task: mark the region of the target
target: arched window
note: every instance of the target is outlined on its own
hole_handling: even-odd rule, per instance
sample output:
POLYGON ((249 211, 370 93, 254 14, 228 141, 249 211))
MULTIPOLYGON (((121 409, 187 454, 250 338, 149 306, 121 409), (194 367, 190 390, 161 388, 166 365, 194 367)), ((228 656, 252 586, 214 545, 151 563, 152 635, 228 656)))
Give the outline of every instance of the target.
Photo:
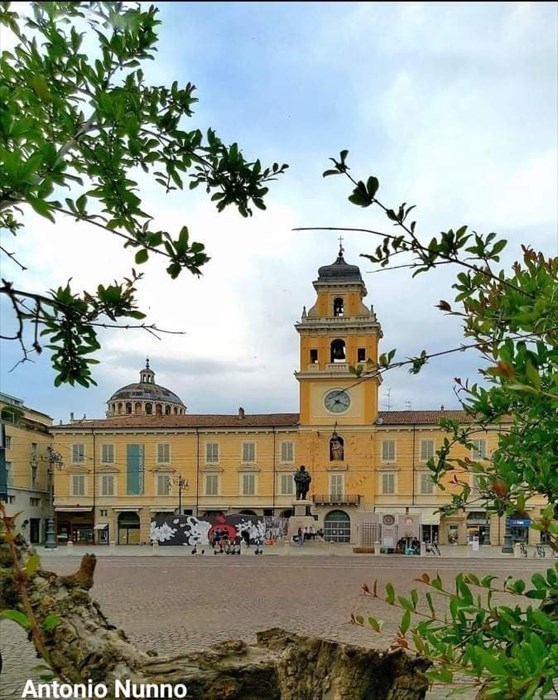
POLYGON ((155 407, 155 411, 156 415, 162 415, 162 408, 161 404, 156 404, 155 407))
POLYGON ((343 298, 338 297, 334 299, 333 304, 333 315, 336 317, 342 317, 344 314, 344 302, 343 298))
POLYGON ((345 345, 345 341, 340 339, 332 340, 331 347, 331 363, 339 362, 337 363, 345 362, 346 358, 345 345))
POLYGON ((117 412, 118 414, 122 414, 123 406, 121 402, 119 402, 117 406, 117 412))
POLYGON ((145 406, 145 413, 148 415, 152 415, 153 411, 153 408, 151 403, 146 403, 145 406))
POLYGON ((171 407, 167 405, 165 407, 165 415, 170 415, 171 413, 171 407))
POLYGON ((138 415, 142 413, 142 405, 140 402, 136 402, 134 411, 136 415, 138 415))
POLYGON ((132 414, 132 406, 131 402, 127 402, 125 405, 125 408, 126 414, 132 414))
POLYGON ((178 414, 178 410, 176 406, 174 408, 174 413, 175 415, 178 414))

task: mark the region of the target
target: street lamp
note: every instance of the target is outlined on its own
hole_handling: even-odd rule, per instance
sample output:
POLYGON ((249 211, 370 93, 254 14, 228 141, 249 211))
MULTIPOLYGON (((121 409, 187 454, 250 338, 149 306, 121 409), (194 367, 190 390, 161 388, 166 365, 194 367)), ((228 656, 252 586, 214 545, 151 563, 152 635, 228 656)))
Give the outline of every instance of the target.
POLYGON ((189 481, 185 477, 184 479, 181 474, 171 480, 169 478, 169 486, 171 483, 178 486, 178 498, 179 496, 178 505, 178 515, 182 515, 182 492, 189 488, 189 481))
POLYGON ((47 474, 49 479, 49 483, 51 500, 51 515, 47 520, 46 538, 44 547, 48 549, 54 549, 58 547, 56 539, 54 515, 54 470, 61 470, 63 467, 63 459, 59 453, 49 446, 47 449, 48 454, 47 459, 49 465, 47 469, 47 474))

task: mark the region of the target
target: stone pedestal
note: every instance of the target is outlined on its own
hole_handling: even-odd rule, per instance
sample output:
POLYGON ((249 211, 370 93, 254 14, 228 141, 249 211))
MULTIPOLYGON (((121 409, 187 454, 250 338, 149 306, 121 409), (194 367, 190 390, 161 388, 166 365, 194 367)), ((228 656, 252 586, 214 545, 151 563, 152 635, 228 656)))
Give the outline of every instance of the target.
POLYGON ((293 502, 293 510, 294 514, 289 518, 287 535, 290 538, 298 533, 298 529, 302 528, 303 531, 305 527, 309 528, 315 526, 315 520, 310 514, 310 509, 312 505, 312 501, 306 500, 301 500, 293 502))

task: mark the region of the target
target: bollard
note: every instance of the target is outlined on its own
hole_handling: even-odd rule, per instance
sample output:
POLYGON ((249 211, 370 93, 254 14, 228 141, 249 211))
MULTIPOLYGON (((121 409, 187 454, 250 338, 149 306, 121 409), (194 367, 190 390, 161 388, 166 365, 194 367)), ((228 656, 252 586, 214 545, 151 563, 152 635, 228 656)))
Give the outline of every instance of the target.
POLYGON ((381 554, 381 542, 379 541, 375 541, 374 544, 374 555, 376 555, 377 556, 381 554))
POLYGON ((159 542, 156 540, 152 542, 152 556, 160 556, 159 547, 159 542))
POLYGON ((74 545, 72 541, 68 541, 66 547, 68 556, 73 554, 73 551, 74 545))

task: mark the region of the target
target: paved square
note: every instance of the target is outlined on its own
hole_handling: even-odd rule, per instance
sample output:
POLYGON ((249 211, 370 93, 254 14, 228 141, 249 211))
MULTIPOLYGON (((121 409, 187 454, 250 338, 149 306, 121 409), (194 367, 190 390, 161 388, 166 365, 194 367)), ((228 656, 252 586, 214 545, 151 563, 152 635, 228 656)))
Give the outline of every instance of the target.
MULTIPOLYGON (((132 641, 145 650, 152 649, 162 654, 191 650, 236 637, 252 642, 257 631, 273 627, 376 648, 385 648, 393 638, 400 615, 398 610, 361 596, 361 586, 377 578, 382 585, 391 580, 402 593, 417 585, 413 580, 424 571, 434 574, 438 571, 449 582, 458 571, 469 571, 526 577, 553 564, 553 560, 535 559, 498 559, 428 558, 393 556, 297 556, 222 557, 178 556, 99 556, 92 594, 112 623, 124 629, 132 641), (381 635, 349 623, 351 613, 361 611, 376 615, 387 622, 381 635)), ((0 698, 19 698, 25 682, 29 677, 38 678, 32 669, 38 662, 24 632, 14 623, 2 620, 0 642, 4 660, 4 670, 0 679, 0 698)), ((80 558, 60 553, 43 557, 43 568, 62 573, 71 573, 77 568, 80 558)), ((430 698, 446 696, 432 693, 430 698)))

